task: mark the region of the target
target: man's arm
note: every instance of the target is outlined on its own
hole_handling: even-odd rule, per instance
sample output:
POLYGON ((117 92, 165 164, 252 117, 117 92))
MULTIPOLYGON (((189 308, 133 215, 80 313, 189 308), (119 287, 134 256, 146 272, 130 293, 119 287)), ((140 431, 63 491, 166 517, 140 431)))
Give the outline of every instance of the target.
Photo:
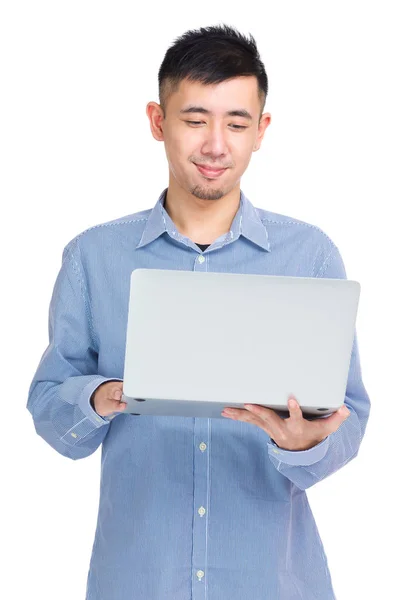
POLYGON ((27 407, 32 415, 37 433, 56 450, 61 454, 75 460, 92 454, 102 442, 109 428, 110 418, 99 416, 90 404, 90 398, 99 385, 107 381, 114 380, 123 381, 118 378, 106 378, 97 374, 97 354, 92 334, 90 308, 86 295, 78 242, 77 237, 64 248, 61 268, 55 283, 49 309, 49 344, 42 357, 29 389, 27 407))
MULTIPOLYGON (((370 411, 370 400, 362 380, 357 334, 355 332, 344 403, 351 413, 337 430, 321 442, 308 450, 300 451, 289 451, 281 449, 271 440, 268 444, 269 457, 273 465, 299 488, 305 490, 341 468, 358 454, 361 442, 364 436, 370 411)), ((316 277, 347 279, 344 265, 338 249, 332 244, 331 251, 318 272, 316 277)))

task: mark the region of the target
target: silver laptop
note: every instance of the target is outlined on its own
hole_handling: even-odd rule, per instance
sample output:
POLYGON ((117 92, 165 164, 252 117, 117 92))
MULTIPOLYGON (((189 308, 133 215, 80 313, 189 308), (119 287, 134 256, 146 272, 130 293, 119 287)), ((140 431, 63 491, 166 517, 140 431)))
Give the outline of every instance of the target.
POLYGON ((304 416, 311 419, 331 414, 344 403, 361 285, 355 281, 341 279, 147 269, 138 268, 131 273, 122 400, 127 402, 126 412, 139 415, 206 417, 222 418, 221 413, 224 407, 244 408, 245 403, 257 404, 273 409, 282 416, 288 416, 287 400, 292 393, 298 401, 304 416))

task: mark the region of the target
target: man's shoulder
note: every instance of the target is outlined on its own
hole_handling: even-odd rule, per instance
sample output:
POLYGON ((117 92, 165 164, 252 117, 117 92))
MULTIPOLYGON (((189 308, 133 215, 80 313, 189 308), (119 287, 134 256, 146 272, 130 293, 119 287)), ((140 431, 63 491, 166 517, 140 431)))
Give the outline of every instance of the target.
POLYGON ((294 234, 298 233, 303 236, 323 244, 330 246, 334 243, 327 233, 320 227, 315 224, 287 215, 270 211, 260 208, 256 208, 260 219, 268 231, 282 228, 289 233, 289 230, 294 230, 294 234))
POLYGON ((143 230, 148 219, 152 209, 147 209, 122 216, 118 218, 93 225, 80 232, 72 239, 68 243, 66 247, 97 243, 110 236, 129 235, 130 239, 135 239, 135 234, 140 237, 143 230))
POLYGON ((92 226, 79 233, 77 237, 82 236, 86 234, 91 231, 98 230, 104 228, 112 228, 120 226, 129 226, 133 225, 140 224, 144 225, 148 219, 152 209, 146 209, 141 211, 126 215, 120 217, 115 219, 99 223, 92 226))
POLYGON ((301 227, 306 227, 316 229, 322 231, 319 227, 312 223, 287 215, 270 211, 260 208, 256 208, 262 222, 266 223, 286 225, 297 225, 301 227))

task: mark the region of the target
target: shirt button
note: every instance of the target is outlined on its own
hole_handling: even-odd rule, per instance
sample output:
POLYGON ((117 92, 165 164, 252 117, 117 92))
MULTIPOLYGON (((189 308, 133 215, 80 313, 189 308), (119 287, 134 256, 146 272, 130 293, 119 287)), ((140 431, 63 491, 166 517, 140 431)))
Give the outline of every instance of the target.
POLYGON ((200 450, 203 452, 205 451, 207 447, 205 443, 203 442, 201 442, 199 446, 200 450))
POLYGON ((196 574, 199 580, 200 581, 203 577, 205 573, 203 572, 205 571, 199 570, 198 570, 196 574))
POLYGON ((206 512, 205 508, 202 505, 198 510, 198 514, 202 517, 206 512))
POLYGON ((204 256, 200 255, 198 259, 199 264, 200 263, 203 263, 205 260, 204 256))

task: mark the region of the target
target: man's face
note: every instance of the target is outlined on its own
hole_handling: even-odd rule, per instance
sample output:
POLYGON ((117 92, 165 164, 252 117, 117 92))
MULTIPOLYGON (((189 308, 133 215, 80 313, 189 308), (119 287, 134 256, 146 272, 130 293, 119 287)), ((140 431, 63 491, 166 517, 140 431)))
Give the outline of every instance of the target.
POLYGON ((170 175, 170 181, 200 199, 213 200, 223 197, 239 184, 241 177, 248 165, 253 151, 259 148, 264 132, 270 121, 270 115, 265 112, 259 125, 260 105, 258 94, 257 79, 253 77, 238 77, 212 86, 186 80, 182 81, 177 92, 173 93, 167 101, 166 111, 167 117, 163 119, 161 109, 157 110, 158 105, 154 103, 155 112, 148 108, 148 114, 152 122, 153 137, 164 140, 170 175), (217 172, 203 171, 196 165, 224 170, 217 172), (228 115, 233 111, 246 111, 247 115, 228 115))

